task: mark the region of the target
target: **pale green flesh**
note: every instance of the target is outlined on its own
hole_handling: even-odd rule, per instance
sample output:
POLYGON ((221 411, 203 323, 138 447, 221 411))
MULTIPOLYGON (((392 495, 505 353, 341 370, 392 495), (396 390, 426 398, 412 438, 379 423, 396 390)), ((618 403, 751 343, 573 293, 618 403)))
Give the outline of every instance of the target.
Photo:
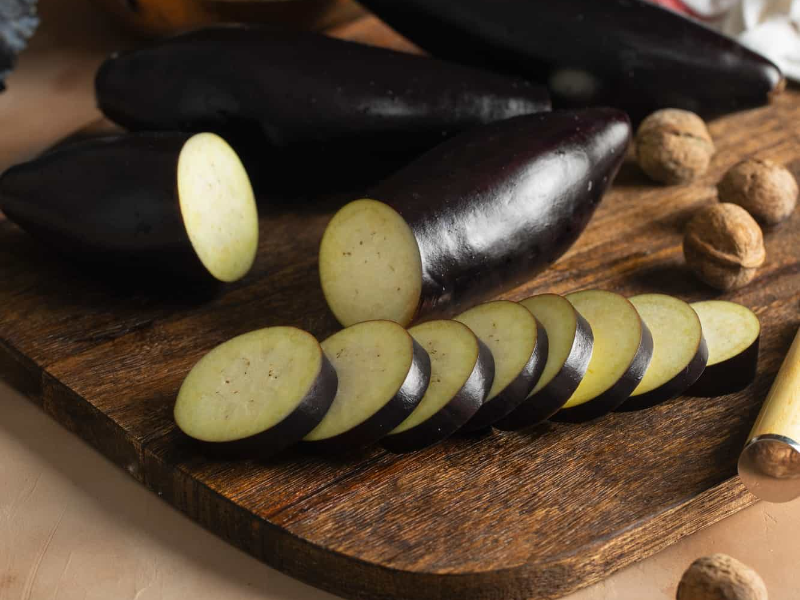
POLYGON ((492 387, 485 401, 490 402, 516 379, 530 360, 537 343, 537 327, 535 318, 527 309, 517 303, 506 301, 496 301, 477 306, 459 315, 454 319, 467 325, 492 353, 495 364, 495 376, 492 387))
POLYGON ((235 281, 244 276, 251 268, 257 251, 259 229, 257 209, 254 194, 247 174, 237 155, 223 139, 212 133, 200 133, 190 138, 183 146, 178 163, 177 183, 179 202, 184 225, 191 243, 199 259, 213 277, 224 282, 235 281))
POLYGON ((709 354, 707 366, 711 366, 728 360, 741 353, 753 344, 760 334, 760 324, 757 316, 747 307, 731 302, 725 301, 712 300, 693 303, 689 306, 697 313, 700 320, 704 337, 707 344, 709 354))
POLYGON ((422 267, 418 244, 411 229, 403 218, 388 205, 374 200, 365 199, 351 202, 337 212, 326 229, 320 246, 319 261, 320 281, 326 301, 339 322, 344 326, 375 319, 388 319, 406 326, 413 320, 420 302, 422 283, 422 267))
POLYGON ((629 299, 647 326, 653 338, 653 356, 642 380, 630 396, 636 396, 647 393, 669 382, 685 369, 697 354, 702 338, 702 328, 698 316, 686 302, 670 296, 659 294, 643 294, 629 299))
POLYGON ((439 320, 425 323, 412 328, 408 331, 416 341, 428 352, 431 362, 431 371, 430 382, 425 394, 418 405, 408 418, 389 434, 396 434, 409 430, 428 420, 448 404, 462 388, 471 375, 477 362, 479 351, 477 338, 466 326, 456 321, 439 320))
POLYGON ((323 357, 319 342, 307 332, 291 327, 274 327, 251 332, 234 338, 213 349, 194 366, 180 388, 174 410, 174 417, 179 428, 193 438, 210 442, 223 442, 243 439, 270 429, 292 413, 306 396, 320 374, 323 357))
POLYGON ((411 336, 398 324, 388 321, 369 321, 352 326, 333 335, 321 343, 323 350, 336 371, 338 378, 338 391, 323 421, 303 439, 307 441, 317 441, 334 437, 352 429, 373 416, 395 396, 404 382, 411 368, 413 360, 413 342, 411 336))
POLYGON ((532 396, 549 384, 564 366, 573 346, 577 327, 577 321, 575 310, 569 301, 563 297, 553 294, 543 294, 522 300, 520 304, 529 310, 543 326, 548 336, 548 354, 546 363, 540 379, 530 394, 532 396))
POLYGON ((611 292, 596 290, 588 290, 570 294, 566 297, 587 321, 592 329, 594 340, 592 356, 586 374, 576 390, 563 408, 569 408, 589 402, 611 388, 626 373, 638 351, 642 335, 641 320, 636 310, 630 302, 622 296, 611 292))

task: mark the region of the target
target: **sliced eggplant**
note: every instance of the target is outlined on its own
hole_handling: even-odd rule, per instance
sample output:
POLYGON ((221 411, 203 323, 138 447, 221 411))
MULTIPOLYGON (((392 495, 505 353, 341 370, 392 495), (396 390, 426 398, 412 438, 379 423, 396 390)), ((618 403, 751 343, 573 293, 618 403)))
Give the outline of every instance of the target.
POLYGON ((201 359, 192 369, 181 386, 174 409, 174 419, 182 432, 214 451, 261 458, 271 455, 297 442, 320 423, 333 401, 337 388, 337 375, 316 339, 310 333, 291 327, 271 327, 241 335, 218 346, 201 359))
POLYGON ((591 326, 594 339, 592 356, 586 373, 580 384, 561 410, 554 415, 553 420, 568 422, 582 422, 602 416, 618 408, 630 395, 642 380, 653 355, 653 339, 649 330, 630 301, 618 294, 599 290, 585 290, 565 296, 591 326))
POLYGON ((358 324, 338 332, 322 342, 322 348, 338 374, 338 391, 329 410, 318 426, 305 436, 304 440, 319 449, 327 451, 343 451, 362 447, 378 441, 403 422, 419 404, 428 386, 431 372, 431 363, 428 354, 405 329, 390 321, 372 321, 358 324))
POLYGON ((464 425, 478 412, 491 388, 494 377, 494 360, 491 352, 465 324, 451 320, 437 320, 418 325, 408 331, 427 352, 431 361, 431 372, 430 383, 420 403, 404 421, 382 440, 382 445, 393 452, 407 452, 424 448, 444 440, 464 425))
POLYGON ((8 218, 39 239, 64 254, 93 263, 102 263, 107 271, 117 272, 121 268, 139 269, 145 272, 166 272, 190 279, 230 282, 242 278, 253 265, 258 243, 258 215, 250 181, 237 155, 223 139, 212 133, 194 134, 145 134, 100 138, 76 143, 50 152, 32 161, 10 168, 0 179, 0 207, 8 218))
POLYGON ((547 361, 539 381, 524 402, 507 416, 494 424, 496 428, 507 431, 524 429, 539 423, 553 416, 571 398, 587 371, 592 354, 594 339, 590 325, 565 297, 554 294, 541 294, 524 300, 519 303, 530 311, 542 325, 547 333, 548 345, 547 361))
POLYGON ((343 207, 328 225, 321 243, 319 259, 321 285, 330 309, 344 326, 371 319, 390 319, 407 326, 411 321, 451 316, 529 280, 563 254, 580 235, 622 162, 630 137, 630 123, 624 114, 609 108, 574 112, 548 113, 519 117, 481 127, 449 140, 378 185, 371 193, 371 199, 358 200, 343 207))
POLYGON ((749 386, 755 378, 757 371, 760 335, 760 324, 758 318, 749 308, 729 301, 711 300, 690 304, 700 319, 704 336, 708 349, 708 359, 705 371, 686 394, 694 396, 718 396, 737 392, 749 386))
POLYGON ((650 407, 681 395, 701 377, 708 359, 708 351, 699 317, 689 304, 676 298, 662 294, 643 294, 629 298, 653 336, 653 356, 642 380, 629 397, 617 410, 636 410, 650 407))
POLYGON ((404 153, 428 149, 449 136, 475 125, 550 109, 547 89, 520 79, 312 33, 284 33, 258 26, 217 26, 179 35, 127 53, 114 55, 101 66, 96 79, 97 104, 107 117, 132 130, 215 131, 233 140, 245 142, 236 146, 243 154, 250 149, 264 161, 266 147, 286 152, 295 151, 305 170, 309 153, 317 154, 322 147, 347 154, 404 153))
POLYGON ((635 121, 660 108, 683 108, 707 117, 765 104, 771 95, 785 84, 780 70, 771 61, 706 26, 644 0, 505 0, 501 2, 474 0, 362 0, 363 4, 410 40, 437 57, 488 67, 548 84, 557 108, 599 105, 611 105, 627 111, 635 121))
POLYGON ((485 429, 504 417, 522 403, 539 380, 547 360, 548 348, 547 334, 542 326, 528 310, 516 303, 502 300, 479 305, 454 318, 469 327, 490 350, 494 360, 495 370, 492 385, 482 406, 461 430, 467 432, 485 429))

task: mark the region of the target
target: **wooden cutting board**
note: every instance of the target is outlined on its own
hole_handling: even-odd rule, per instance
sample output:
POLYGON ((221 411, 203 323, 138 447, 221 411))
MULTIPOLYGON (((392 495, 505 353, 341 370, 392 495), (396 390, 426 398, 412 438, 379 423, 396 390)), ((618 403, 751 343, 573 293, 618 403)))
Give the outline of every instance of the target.
MULTIPOLYGON (((680 398, 646 411, 611 415, 584 425, 548 424, 528 433, 494 433, 480 437, 456 438, 419 453, 397 457, 377 448, 342 456, 318 456, 295 449, 269 463, 211 461, 199 455, 174 427, 171 412, 178 386, 193 364, 216 344, 253 329, 282 323, 306 328, 322 339, 338 328, 325 306, 317 280, 316 253, 320 235, 332 212, 349 196, 286 203, 263 198, 260 254, 252 274, 210 299, 189 290, 159 295, 100 280, 66 263, 5 220, 0 223, 0 374, 49 413, 163 498, 217 534, 284 572, 345 597, 370 599, 458 599, 555 598, 599 579, 755 502, 735 477, 737 455, 800 321, 800 213, 766 236, 768 261, 752 285, 723 296, 697 282, 685 268, 680 251, 681 229, 696 208, 714 201, 714 184, 728 167, 747 155, 783 162, 800 176, 800 91, 790 90, 769 107, 730 116, 711 124, 718 151, 708 175, 694 185, 655 187, 629 161, 576 246, 547 272, 504 297, 519 299, 538 291, 563 293, 594 286, 623 293, 664 292, 692 301, 720 297, 740 302, 756 310, 764 327, 758 380, 744 392, 716 399, 680 398)), ((403 45, 369 20, 346 28, 346 36, 403 45)))

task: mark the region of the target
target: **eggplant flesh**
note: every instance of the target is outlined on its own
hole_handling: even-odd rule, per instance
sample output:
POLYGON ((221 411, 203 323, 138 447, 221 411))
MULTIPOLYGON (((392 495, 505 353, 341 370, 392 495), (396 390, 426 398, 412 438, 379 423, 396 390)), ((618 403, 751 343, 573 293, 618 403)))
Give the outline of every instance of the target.
POLYGON ((437 57, 512 73, 549 86, 556 109, 606 104, 626 110, 635 122, 659 108, 681 108, 709 117, 765 104, 772 92, 782 89, 784 82, 780 69, 766 58, 702 24, 644 0, 507 0, 499 3, 480 0, 364 0, 363 4, 410 40, 437 57))
POLYGON ((106 266, 108 272, 129 269, 176 275, 189 280, 208 281, 235 281, 248 272, 255 258, 258 239, 258 216, 250 181, 237 155, 223 139, 213 134, 156 133, 106 137, 75 143, 49 152, 35 160, 10 168, 0 179, 0 207, 8 218, 39 239, 64 254, 86 262, 106 266))
POLYGON ((445 138, 470 127, 523 114, 549 110, 551 104, 546 89, 519 79, 436 60, 309 33, 283 33, 255 26, 218 26, 176 36, 133 51, 112 56, 100 67, 95 83, 98 105, 105 115, 130 130, 214 131, 232 140, 238 151, 256 153, 263 165, 287 152, 298 159, 326 152, 331 156, 346 149, 348 155, 404 154, 428 149, 445 138), (159 90, 145 94, 141 90, 159 90))
POLYGON ((374 319, 392 319, 405 326, 413 321, 452 316, 529 280, 561 256, 580 235, 614 177, 624 157, 632 131, 625 113, 612 109, 600 108, 523 116, 487 125, 464 133, 438 146, 372 189, 368 199, 352 202, 336 214, 323 235, 319 259, 322 288, 331 310, 343 325, 374 319))

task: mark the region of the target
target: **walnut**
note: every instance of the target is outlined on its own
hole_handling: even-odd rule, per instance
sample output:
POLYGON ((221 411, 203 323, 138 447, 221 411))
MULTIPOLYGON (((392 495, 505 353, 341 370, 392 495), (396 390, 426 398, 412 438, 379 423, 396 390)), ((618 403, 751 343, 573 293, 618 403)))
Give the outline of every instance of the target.
POLYGON ((718 185, 718 193, 720 201, 733 203, 741 206, 759 221, 768 224, 777 224, 790 216, 796 206, 798 197, 798 185, 792 174, 784 167, 768 160, 748 159, 737 164, 728 171, 718 185))
POLYGON ((677 600, 768 600, 767 589, 761 577, 752 569, 732 557, 722 554, 716 554, 696 560, 686 571, 679 584, 677 591, 677 600))
POLYGON ((755 220, 740 206, 728 203, 721 203, 709 206, 698 211, 687 226, 683 242, 683 250, 687 264, 701 280, 718 289, 727 290, 743 286, 750 282, 755 276, 757 268, 764 263, 766 256, 762 232, 755 220))
POLYGON ((691 182, 705 173, 715 152, 714 144, 704 121, 697 115, 688 111, 677 109, 662 109, 651 114, 639 126, 636 136, 636 154, 638 163, 644 172, 655 181, 667 184, 674 184, 691 182))

